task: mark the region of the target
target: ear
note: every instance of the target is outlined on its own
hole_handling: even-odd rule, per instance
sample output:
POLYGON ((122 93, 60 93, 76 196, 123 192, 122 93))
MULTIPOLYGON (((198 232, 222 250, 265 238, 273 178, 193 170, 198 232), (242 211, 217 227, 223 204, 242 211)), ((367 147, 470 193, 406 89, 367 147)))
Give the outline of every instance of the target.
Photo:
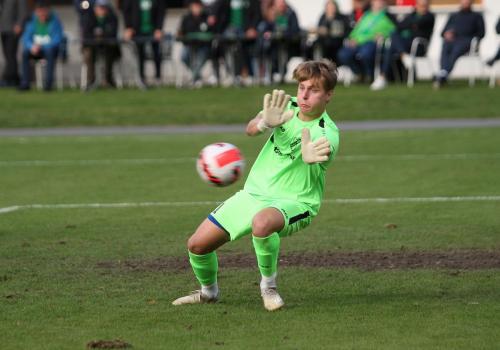
POLYGON ((331 98, 333 97, 334 91, 335 90, 331 90, 327 92, 326 95, 327 99, 327 103, 330 102, 331 98))

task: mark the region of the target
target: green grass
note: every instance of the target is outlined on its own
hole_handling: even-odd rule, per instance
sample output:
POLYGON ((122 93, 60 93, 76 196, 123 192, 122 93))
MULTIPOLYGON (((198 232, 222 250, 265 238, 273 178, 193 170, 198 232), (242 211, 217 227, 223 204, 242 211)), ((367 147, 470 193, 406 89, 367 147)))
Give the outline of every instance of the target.
MULTIPOLYGON (((143 91, 134 90, 110 91, 101 90, 86 94, 76 91, 67 90, 50 94, 39 92, 20 93, 14 90, 0 90, 0 128, 29 127, 85 126, 136 125, 203 124, 224 124, 245 123, 257 113, 264 93, 268 92, 270 88, 256 87, 241 89, 217 88, 208 88, 193 90, 166 88, 143 91)), ((419 83, 412 90, 398 84, 380 92, 371 92, 366 85, 358 85, 348 88, 338 85, 333 102, 328 106, 328 111, 337 121, 390 119, 477 118, 500 117, 500 106, 497 89, 490 89, 483 83, 471 89, 463 82, 454 82, 447 88, 435 92, 429 83, 419 83)), ((288 93, 295 94, 295 85, 284 86, 288 93)))
MULTIPOLYGON (((214 205, 167 207, 79 209, 25 209, 0 215, 0 329, 2 349, 83 349, 90 340, 120 338, 134 345, 134 349, 221 349, 333 349, 496 349, 500 341, 500 276, 497 270, 405 270, 367 271, 363 270, 289 267, 280 269, 280 290, 288 306, 280 313, 266 313, 261 305, 257 283, 259 278, 256 266, 243 269, 221 267, 222 302, 216 305, 175 308, 169 304, 173 299, 197 287, 191 272, 145 271, 98 267, 99 262, 171 257, 186 260, 185 240, 214 205)), ((221 201, 243 185, 243 181, 224 189, 210 187, 200 182, 194 169, 195 154, 207 143, 224 140, 240 146, 250 167, 265 139, 235 134, 145 136, 0 138, 0 207, 35 204, 195 201, 221 201), (126 159, 158 159, 152 163, 115 162, 126 159), (77 163, 83 160, 112 160, 108 163, 77 163), (35 160, 49 162, 40 164, 22 163, 35 160)), ((445 196, 500 196, 500 154, 498 148, 500 128, 409 131, 342 132, 340 156, 327 175, 326 198, 426 197, 445 196)), ((282 252, 394 250, 500 249, 500 201, 462 202, 324 204, 310 228, 282 241, 282 252), (387 230, 385 223, 397 223, 397 229, 387 230)), ((247 237, 223 247, 219 254, 252 253, 251 241, 247 237)))

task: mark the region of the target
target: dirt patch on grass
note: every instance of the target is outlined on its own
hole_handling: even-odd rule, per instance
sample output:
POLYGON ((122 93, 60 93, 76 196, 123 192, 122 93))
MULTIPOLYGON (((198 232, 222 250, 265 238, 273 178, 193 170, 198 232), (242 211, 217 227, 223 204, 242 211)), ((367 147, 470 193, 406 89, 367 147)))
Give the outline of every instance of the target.
POLYGON ((87 343, 87 349, 123 349, 132 348, 132 345, 125 342, 119 339, 115 339, 117 340, 97 340, 91 341, 87 343))
MULTIPOLYGON (((318 268, 322 267, 333 268, 357 268, 370 271, 375 270, 398 269, 456 269, 464 270, 483 269, 500 269, 500 250, 462 250, 440 251, 412 251, 402 250, 387 252, 366 251, 356 252, 298 252, 282 254, 279 263, 279 267, 301 267, 318 268)), ((104 261, 97 264, 98 268, 111 269, 118 269, 138 271, 183 271, 191 268, 187 258, 163 257, 147 260, 104 261)), ((256 257, 252 254, 219 254, 219 265, 224 268, 247 268, 256 266, 256 257)))

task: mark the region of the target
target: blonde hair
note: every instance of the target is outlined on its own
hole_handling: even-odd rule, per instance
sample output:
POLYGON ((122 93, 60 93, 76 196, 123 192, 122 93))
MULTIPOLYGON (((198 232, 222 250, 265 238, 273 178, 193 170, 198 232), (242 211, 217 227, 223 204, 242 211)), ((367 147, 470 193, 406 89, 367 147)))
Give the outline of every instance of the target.
POLYGON ((329 91, 334 90, 337 83, 338 75, 337 67, 335 63, 329 60, 323 59, 324 60, 311 61, 307 61, 302 63, 297 66, 293 73, 293 77, 296 81, 300 82, 308 80, 314 80, 321 84, 325 91, 329 91))

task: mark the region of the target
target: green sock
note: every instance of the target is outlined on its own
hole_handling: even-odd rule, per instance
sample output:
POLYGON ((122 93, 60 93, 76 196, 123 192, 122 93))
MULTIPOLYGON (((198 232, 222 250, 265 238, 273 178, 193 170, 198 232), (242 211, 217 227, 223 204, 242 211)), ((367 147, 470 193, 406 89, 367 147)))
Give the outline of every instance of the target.
POLYGON ((277 267, 278 257, 280 245, 280 238, 277 232, 267 237, 263 238, 252 236, 257 259, 260 272, 262 276, 269 277, 273 276, 277 271, 277 267))
POLYGON ((198 280, 202 286, 210 286, 217 282, 218 260, 215 251, 207 254, 201 255, 197 255, 193 253, 189 252, 190 263, 193 269, 195 275, 198 280))

